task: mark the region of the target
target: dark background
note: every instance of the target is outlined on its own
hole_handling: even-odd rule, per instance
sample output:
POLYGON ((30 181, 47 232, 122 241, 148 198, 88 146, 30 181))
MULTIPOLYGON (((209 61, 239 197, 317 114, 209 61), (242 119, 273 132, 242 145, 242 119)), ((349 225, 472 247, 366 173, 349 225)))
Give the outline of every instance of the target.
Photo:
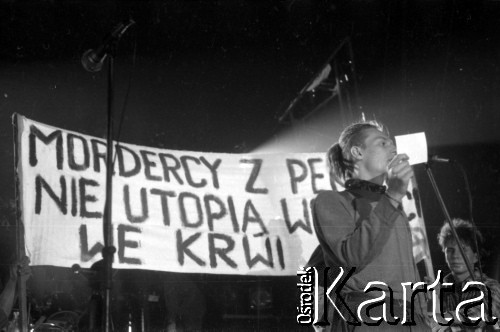
MULTIPOLYGON (((321 0, 255 1, 234 0, 134 1, 31 1, 0 0, 0 150, 4 154, 0 167, 0 199, 3 224, 13 223, 14 176, 11 114, 17 112, 36 121, 104 138, 106 131, 106 70, 96 73, 85 72, 79 58, 88 48, 96 48, 108 32, 120 21, 132 17, 137 23, 120 39, 115 60, 116 84, 115 129, 123 142, 173 149, 237 153, 260 151, 270 143, 274 151, 324 151, 337 139, 341 129, 350 120, 359 119, 362 113, 387 125, 392 135, 425 131, 430 152, 459 161, 469 178, 474 205, 474 219, 487 238, 487 247, 492 254, 485 262, 485 271, 496 279, 500 277, 498 254, 500 206, 499 144, 500 0, 372 0, 330 1, 321 0), (350 82, 356 82, 358 94, 352 94, 352 105, 346 118, 335 102, 310 116, 308 121, 277 121, 289 104, 322 67, 333 51, 347 36, 352 46, 355 71, 350 82)), ((294 279, 253 277, 196 275, 191 277, 199 286, 207 300, 206 328, 233 329, 295 326, 294 279), (259 311, 251 306, 250 292, 257 286, 273 294, 273 303, 259 311)), ((435 164, 433 171, 451 216, 469 218, 468 203, 462 173, 453 165, 435 164)), ((417 166, 416 171, 435 269, 447 270, 435 238, 444 218, 422 166, 417 166)), ((33 293, 41 298, 61 290, 59 280, 69 280, 67 269, 35 269, 33 293)), ((123 293, 136 294, 135 289, 161 293, 161 283, 172 274, 146 272, 134 279, 132 271, 124 280, 136 280, 123 293)), ((151 306, 151 326, 162 326, 165 308, 161 306, 163 299, 151 306)), ((2 245, 13 244, 5 228, 2 245)), ((9 256, 9 249, 2 249, 2 256, 9 256)))

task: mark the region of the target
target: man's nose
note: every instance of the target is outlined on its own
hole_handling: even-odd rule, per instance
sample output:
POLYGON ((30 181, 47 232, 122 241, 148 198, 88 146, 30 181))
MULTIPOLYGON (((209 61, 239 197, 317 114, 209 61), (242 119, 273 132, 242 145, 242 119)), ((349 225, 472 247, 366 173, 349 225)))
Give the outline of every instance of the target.
POLYGON ((393 140, 391 139, 389 139, 388 142, 389 143, 388 146, 392 149, 396 150, 396 146, 393 140))

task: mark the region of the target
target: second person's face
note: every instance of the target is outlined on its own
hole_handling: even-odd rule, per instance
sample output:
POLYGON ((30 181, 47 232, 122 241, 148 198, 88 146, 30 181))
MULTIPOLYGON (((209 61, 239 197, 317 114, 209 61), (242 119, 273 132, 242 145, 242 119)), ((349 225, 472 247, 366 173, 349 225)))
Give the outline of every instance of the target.
MULTIPOLYGON (((470 274, 467 266, 464 259, 461 254, 460 249, 458 245, 455 240, 449 240, 445 245, 444 251, 445 255, 446 262, 457 281, 462 281, 466 279, 470 274)), ((470 264, 474 265, 478 260, 477 254, 473 251, 469 245, 464 244, 463 249, 464 253, 468 260, 470 264)))

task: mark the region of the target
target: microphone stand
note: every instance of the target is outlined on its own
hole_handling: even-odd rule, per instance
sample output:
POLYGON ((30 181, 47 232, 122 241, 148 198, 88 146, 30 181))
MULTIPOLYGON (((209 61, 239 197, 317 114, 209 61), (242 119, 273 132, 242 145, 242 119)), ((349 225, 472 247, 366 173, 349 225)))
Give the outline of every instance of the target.
POLYGON ((104 212, 103 227, 104 247, 102 251, 104 266, 104 274, 105 278, 104 291, 104 300, 102 326, 102 331, 111 332, 111 318, 110 309, 112 281, 112 269, 113 257, 116 249, 113 245, 112 214, 112 187, 113 165, 113 112, 114 90, 114 58, 117 44, 117 40, 114 40, 109 47, 107 97, 107 148, 106 171, 106 194, 104 212))
POLYGON ((428 162, 425 166, 426 167, 426 171, 429 177, 431 183, 441 207, 441 208, 450 227, 451 232, 459 248, 461 254, 463 258, 472 279, 474 282, 475 278, 472 266, 467 256, 466 256, 460 240, 456 231, 455 227, 452 222, 449 214, 442 197, 434 177, 430 166, 432 162, 428 162))
POLYGON ((95 51, 89 50, 82 56, 82 65, 87 71, 96 72, 100 70, 103 62, 108 55, 109 57, 108 63, 107 102, 107 135, 106 144, 107 148, 106 159, 106 183, 105 187, 106 193, 103 218, 103 234, 104 246, 102 250, 104 279, 104 291, 102 323, 100 331, 111 332, 111 320, 110 309, 112 282, 112 269, 113 257, 116 249, 113 245, 112 206, 112 193, 113 161, 113 114, 114 92, 114 59, 119 39, 126 31, 131 26, 136 23, 130 18, 127 24, 120 23, 106 39, 102 45, 95 51))

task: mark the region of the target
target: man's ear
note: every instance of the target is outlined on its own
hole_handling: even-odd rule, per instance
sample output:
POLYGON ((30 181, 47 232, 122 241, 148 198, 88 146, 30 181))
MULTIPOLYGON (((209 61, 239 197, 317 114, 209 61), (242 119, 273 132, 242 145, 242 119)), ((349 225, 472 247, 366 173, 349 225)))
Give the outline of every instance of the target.
POLYGON ((352 146, 351 149, 351 154, 355 160, 361 160, 363 157, 363 153, 362 149, 358 146, 352 146))

